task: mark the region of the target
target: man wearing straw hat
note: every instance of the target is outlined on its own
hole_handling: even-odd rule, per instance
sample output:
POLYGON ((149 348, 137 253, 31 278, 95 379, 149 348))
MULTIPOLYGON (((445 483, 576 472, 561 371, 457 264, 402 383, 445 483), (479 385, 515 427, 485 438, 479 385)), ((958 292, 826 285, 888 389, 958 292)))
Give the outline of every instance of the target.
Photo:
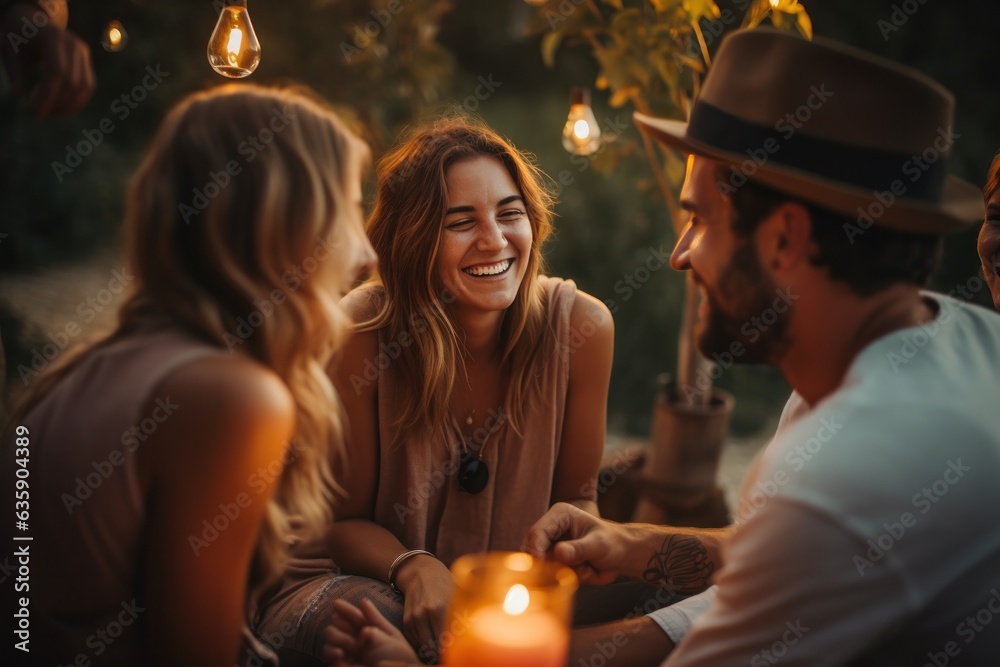
POLYGON ((953 98, 946 89, 915 71, 827 40, 808 41, 786 32, 755 30, 736 33, 722 44, 687 124, 635 114, 641 130, 690 156, 680 203, 690 216, 671 257, 674 269, 691 271, 703 294, 697 333, 702 354, 721 363, 754 362, 777 366, 793 388, 774 437, 747 474, 733 529, 716 531, 604 522, 567 505, 557 505, 530 530, 523 547, 573 565, 584 581, 605 582, 622 575, 649 580, 683 593, 706 591, 630 626, 613 645, 617 659, 655 645, 662 654, 677 643, 665 665, 919 665, 994 664, 1000 652, 1000 532, 995 515, 1000 499, 1000 315, 922 289, 938 261, 942 234, 964 229, 982 217, 982 199, 976 187, 945 174, 946 159, 958 135, 953 132, 953 98))

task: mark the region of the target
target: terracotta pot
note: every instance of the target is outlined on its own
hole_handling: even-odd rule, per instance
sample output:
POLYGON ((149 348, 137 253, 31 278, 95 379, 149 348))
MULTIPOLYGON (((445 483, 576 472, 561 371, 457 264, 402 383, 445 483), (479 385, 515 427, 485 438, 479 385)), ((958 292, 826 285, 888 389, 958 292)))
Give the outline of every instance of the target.
POLYGON ((723 494, 716 481, 721 451, 727 437, 729 424, 735 401, 732 395, 720 389, 713 389, 711 401, 705 406, 691 406, 678 399, 671 386, 659 391, 655 402, 651 437, 639 483, 641 498, 632 517, 633 521, 641 522, 704 527, 717 527, 729 524, 729 515, 723 494))

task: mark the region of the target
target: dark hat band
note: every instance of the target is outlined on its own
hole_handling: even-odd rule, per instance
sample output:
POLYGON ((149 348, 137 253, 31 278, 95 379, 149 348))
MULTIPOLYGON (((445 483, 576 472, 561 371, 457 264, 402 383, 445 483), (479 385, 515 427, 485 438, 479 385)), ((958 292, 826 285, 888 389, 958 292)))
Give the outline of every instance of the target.
POLYGON ((921 156, 849 145, 807 135, 786 121, 767 126, 749 122, 700 99, 693 109, 686 133, 687 138, 720 150, 745 156, 752 166, 742 170, 746 176, 751 177, 750 169, 755 169, 765 161, 773 160, 774 164, 793 168, 848 185, 880 192, 892 191, 909 199, 930 202, 941 202, 946 172, 944 156, 938 154, 932 163, 921 156))

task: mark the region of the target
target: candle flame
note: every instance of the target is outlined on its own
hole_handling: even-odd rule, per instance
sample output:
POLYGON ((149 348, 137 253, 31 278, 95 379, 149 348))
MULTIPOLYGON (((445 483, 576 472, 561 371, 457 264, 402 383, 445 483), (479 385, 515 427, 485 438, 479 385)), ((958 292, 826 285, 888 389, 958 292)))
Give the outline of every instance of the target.
POLYGON ((116 28, 112 28, 109 32, 108 38, 110 43, 115 46, 119 44, 121 40, 121 32, 116 28))
POLYGON ((530 598, 529 592, 525 586, 521 584, 515 584, 509 590, 506 596, 503 604, 503 608, 506 613, 512 615, 519 615, 525 612, 529 606, 530 598))
POLYGON ((234 55, 239 53, 242 44, 243 36, 242 30, 238 28, 232 28, 229 37, 227 47, 228 52, 234 55))
POLYGON ((590 130, 589 125, 586 120, 576 120, 573 126, 574 135, 581 140, 586 140, 590 135, 590 130))

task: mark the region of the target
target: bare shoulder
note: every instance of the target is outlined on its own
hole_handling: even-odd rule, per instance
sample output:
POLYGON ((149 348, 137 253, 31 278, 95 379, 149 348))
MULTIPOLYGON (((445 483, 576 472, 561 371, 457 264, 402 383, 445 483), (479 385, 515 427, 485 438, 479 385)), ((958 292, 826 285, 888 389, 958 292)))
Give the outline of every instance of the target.
POLYGON ((174 371, 160 385, 154 396, 172 407, 172 417, 164 423, 172 437, 172 446, 184 449, 204 447, 208 443, 214 450, 258 446, 268 450, 282 449, 294 433, 296 408, 292 395, 280 377, 267 367, 253 360, 237 355, 224 356, 220 355, 187 364, 174 371))
POLYGON ((570 383, 582 382, 602 384, 606 387, 612 363, 614 344, 614 323, 611 313, 605 304, 593 296, 578 290, 570 316, 570 345, 574 353, 570 358, 570 383))
POLYGON ((372 319, 378 312, 381 306, 383 297, 383 289, 380 285, 372 283, 365 283, 352 290, 341 299, 340 304, 354 323, 361 323, 372 319))
POLYGON ((597 298, 581 290, 577 290, 575 300, 570 315, 570 323, 572 328, 587 336, 597 335, 613 337, 614 329, 614 323, 612 315, 607 306, 597 298))

